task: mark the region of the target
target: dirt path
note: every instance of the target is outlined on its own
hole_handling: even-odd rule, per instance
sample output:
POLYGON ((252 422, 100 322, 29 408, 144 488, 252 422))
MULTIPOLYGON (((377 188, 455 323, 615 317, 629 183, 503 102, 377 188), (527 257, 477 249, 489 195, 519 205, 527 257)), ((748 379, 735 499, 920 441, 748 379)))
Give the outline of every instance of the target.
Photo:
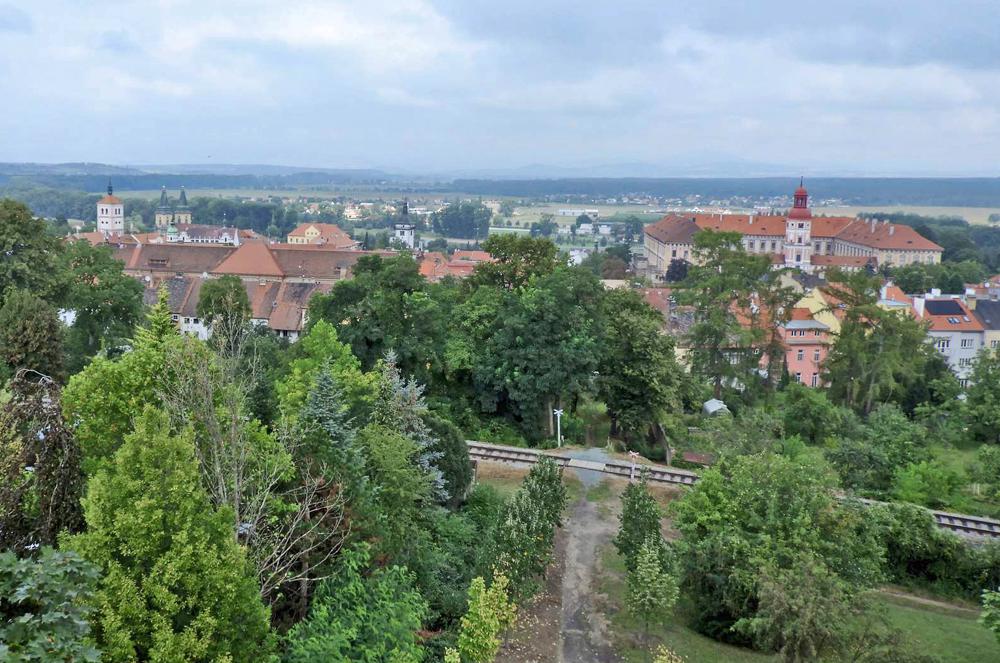
POLYGON ((599 552, 612 540, 616 530, 616 522, 606 509, 599 509, 597 504, 582 498, 571 508, 571 516, 563 526, 568 535, 564 563, 562 589, 562 643, 560 660, 569 663, 612 663, 620 660, 613 648, 609 637, 607 621, 600 611, 596 600, 599 592, 596 586, 600 566, 599 552))
POLYGON ((902 591, 892 588, 881 588, 879 593, 919 605, 935 607, 941 609, 958 613, 962 613, 974 616, 979 616, 980 610, 967 607, 953 603, 920 596, 902 591))

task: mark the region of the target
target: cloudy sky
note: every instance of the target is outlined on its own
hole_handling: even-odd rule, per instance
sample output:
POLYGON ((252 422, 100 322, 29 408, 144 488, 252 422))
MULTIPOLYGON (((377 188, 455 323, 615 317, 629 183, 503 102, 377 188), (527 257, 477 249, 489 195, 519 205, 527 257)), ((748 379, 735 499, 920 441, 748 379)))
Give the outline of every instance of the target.
POLYGON ((740 161, 787 165, 797 173, 940 174, 997 174, 1000 147, 1000 5, 995 1, 925 0, 808 2, 749 1, 425 0, 140 1, 0 0, 0 161, 96 161, 110 163, 249 163, 442 171, 514 168, 532 163, 569 167, 646 163, 669 168, 740 161))

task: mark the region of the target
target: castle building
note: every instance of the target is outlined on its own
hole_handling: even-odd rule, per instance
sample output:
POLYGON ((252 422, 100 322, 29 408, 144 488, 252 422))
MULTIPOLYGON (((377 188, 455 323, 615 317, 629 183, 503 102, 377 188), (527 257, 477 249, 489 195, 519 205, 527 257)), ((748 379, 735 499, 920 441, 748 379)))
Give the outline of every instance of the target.
POLYGON ((113 187, 109 181, 106 195, 97 202, 97 231, 105 236, 114 235, 121 235, 124 231, 124 208, 123 201, 119 198, 113 195, 113 187))
POLYGON ((940 262, 943 248, 922 236, 909 226, 849 217, 814 217, 808 205, 808 193, 801 182, 793 196, 793 206, 786 215, 730 214, 671 214, 644 228, 644 247, 649 271, 652 276, 663 278, 672 260, 695 261, 693 237, 696 233, 705 229, 740 233, 744 247, 748 253, 770 255, 775 265, 796 268, 805 272, 821 272, 830 267, 852 270, 883 265, 898 266, 920 263, 935 264, 940 262))

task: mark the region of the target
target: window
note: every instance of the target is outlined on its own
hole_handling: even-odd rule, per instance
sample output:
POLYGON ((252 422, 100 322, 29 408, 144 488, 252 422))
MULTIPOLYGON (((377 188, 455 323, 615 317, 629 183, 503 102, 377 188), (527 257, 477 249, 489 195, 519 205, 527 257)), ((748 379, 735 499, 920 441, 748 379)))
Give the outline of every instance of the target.
POLYGON ((771 248, 772 252, 777 250, 777 243, 776 241, 772 241, 771 244, 771 248))
POLYGON ((820 358, 820 351, 819 349, 815 349, 813 353, 813 361, 815 362, 819 362, 820 358))
POLYGON ((812 374, 811 382, 811 386, 813 387, 817 387, 818 385, 818 376, 817 372, 812 374))
POLYGON ((1000 348, 1000 340, 995 339, 991 341, 991 347, 992 349, 996 349, 1000 348))
POLYGON ((959 381, 960 385, 963 389, 967 387, 970 380, 966 379, 960 379, 959 381))
POLYGON ((800 222, 799 224, 798 222, 798 227, 799 229, 803 229, 805 226, 805 224, 800 222))
POLYGON ((675 249, 674 248, 671 252, 671 257, 677 257, 677 250, 675 249))
POLYGON ((973 362, 972 358, 961 358, 959 361, 959 366, 962 367, 967 367, 971 366, 973 362))
POLYGON ((797 353, 796 358, 797 361, 802 361, 804 358, 804 351, 800 349, 797 353))
POLYGON ((794 376, 795 377, 795 381, 801 383, 801 374, 800 372, 796 372, 794 376))
POLYGON ((943 351, 950 348, 950 339, 945 338, 943 339, 938 339, 935 343, 935 345, 939 351, 943 351))
POLYGON ((970 348, 974 347, 974 339, 968 338, 962 338, 961 341, 961 348, 970 348))
POLYGON ((802 258, 801 254, 797 253, 795 256, 795 262, 801 262, 802 258))
POLYGON ((814 330, 813 334, 815 337, 819 337, 821 335, 821 331, 819 330, 814 330))

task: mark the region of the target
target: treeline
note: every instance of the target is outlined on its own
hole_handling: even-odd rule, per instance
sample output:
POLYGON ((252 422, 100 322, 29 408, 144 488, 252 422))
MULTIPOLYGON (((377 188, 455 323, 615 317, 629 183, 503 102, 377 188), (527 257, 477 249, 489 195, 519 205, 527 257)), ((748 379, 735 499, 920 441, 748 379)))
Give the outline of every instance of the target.
MULTIPOLYGON (((115 188, 121 191, 136 190, 144 191, 157 190, 164 186, 174 190, 182 186, 203 189, 286 189, 292 187, 320 187, 379 184, 387 181, 390 177, 377 171, 361 171, 357 173, 349 172, 340 173, 322 172, 305 172, 275 175, 215 174, 199 173, 174 174, 168 173, 147 174, 117 173, 112 176, 115 188)), ((107 187, 109 174, 54 174, 36 173, 29 175, 16 175, 0 174, 0 186, 36 186, 87 191, 101 191, 107 187)))
MULTIPOLYGON (((789 178, 768 177, 762 178, 678 178, 566 178, 515 180, 459 179, 452 182, 453 189, 467 194, 539 197, 566 195, 594 197, 617 197, 642 194, 675 198, 696 195, 710 199, 737 197, 776 197, 789 196, 793 185, 789 178)), ((809 179, 809 188, 824 198, 837 198, 847 204, 862 205, 919 205, 1000 207, 1000 178, 832 178, 818 177, 809 179)))

